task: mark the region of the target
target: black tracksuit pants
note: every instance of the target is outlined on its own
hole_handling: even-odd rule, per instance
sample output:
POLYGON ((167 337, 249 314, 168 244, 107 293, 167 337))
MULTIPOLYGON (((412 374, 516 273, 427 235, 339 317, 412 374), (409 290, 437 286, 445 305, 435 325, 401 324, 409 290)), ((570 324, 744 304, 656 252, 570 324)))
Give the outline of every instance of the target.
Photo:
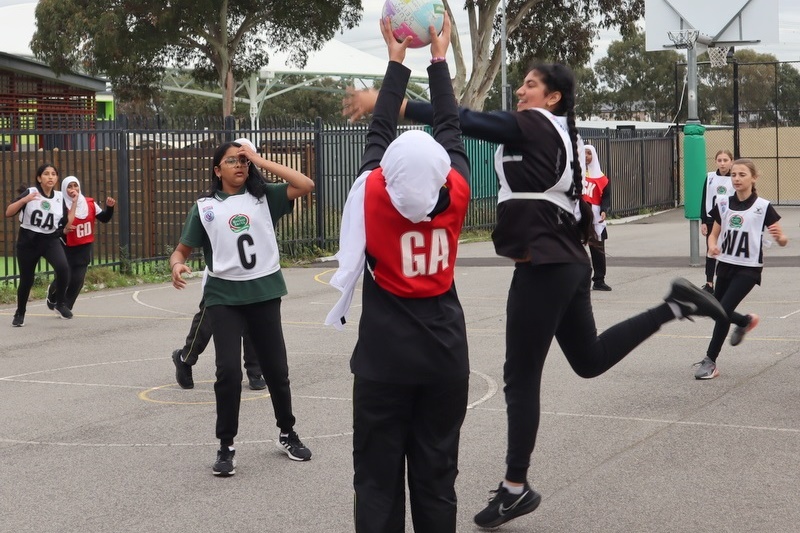
POLYGON ((422 385, 407 385, 371 381, 355 375, 353 398, 354 422, 353 447, 355 506, 355 529, 357 533, 405 533, 405 474, 407 470, 414 533, 455 533, 457 502, 454 484, 458 471, 457 467, 460 430, 466 411, 468 388, 468 377, 456 381, 422 385))
POLYGON ((22 315, 26 313, 27 304, 35 278, 36 268, 41 258, 45 258, 54 270, 55 274, 53 285, 56 304, 63 304, 66 300, 66 291, 70 277, 70 271, 62 243, 58 237, 54 235, 38 233, 21 229, 16 248, 19 268, 19 282, 17 292, 17 314, 22 315))
POLYGON ((732 324, 743 327, 748 325, 748 320, 746 316, 735 312, 736 308, 756 284, 756 277, 745 276, 723 277, 718 276, 715 284, 714 295, 718 300, 729 317, 730 321, 716 321, 711 340, 706 354, 711 360, 716 361, 732 324))
MULTIPOLYGON (((207 316, 204 297, 202 298, 199 305, 199 310, 194 316, 191 323, 189 332, 182 350, 182 361, 186 364, 192 366, 196 364, 200 354, 204 352, 212 337, 213 331, 211 321, 207 316)), ((248 376, 253 377, 261 376, 262 372, 258 360, 255 349, 248 333, 243 336, 244 352, 244 367, 248 376)))
POLYGON ((207 307, 206 312, 211 322, 216 353, 216 381, 214 386, 217 412, 216 435, 222 446, 232 445, 238 429, 242 374, 241 365, 241 338, 246 331, 252 332, 251 339, 270 394, 277 424, 281 431, 287 433, 293 429, 295 421, 292 411, 291 397, 286 348, 282 330, 280 309, 281 298, 245 305, 230 306, 220 305, 207 307))
POLYGON ((611 327, 598 336, 592 311, 590 295, 590 266, 584 263, 534 265, 520 262, 515 268, 507 303, 506 357, 504 368, 505 392, 508 422, 508 439, 506 479, 513 482, 525 482, 530 464, 530 458, 534 448, 540 419, 540 391, 543 366, 554 337, 557 341, 565 356, 575 372, 582 377, 588 378, 600 375, 620 361, 638 345, 657 331, 665 323, 675 318, 673 311, 664 303, 611 327))

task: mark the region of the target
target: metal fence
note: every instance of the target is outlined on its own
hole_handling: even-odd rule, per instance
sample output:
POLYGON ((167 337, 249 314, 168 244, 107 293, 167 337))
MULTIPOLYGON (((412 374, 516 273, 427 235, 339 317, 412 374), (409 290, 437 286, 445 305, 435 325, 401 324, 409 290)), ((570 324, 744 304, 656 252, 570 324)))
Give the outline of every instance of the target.
MULTIPOLYGON (((236 119, 176 121, 129 119, 123 115, 113 121, 82 130, 0 130, 0 138, 13 141, 14 150, 0 150, 1 197, 5 207, 17 197, 19 185, 34 185, 36 168, 45 161, 58 167, 62 179, 70 174, 79 177, 85 195, 101 204, 108 195, 118 199, 113 220, 98 229, 94 248, 96 264, 129 267, 135 271, 144 263, 166 259, 179 240, 186 214, 200 193, 212 182, 210 162, 215 146, 242 136, 252 140, 263 156, 299 170, 314 179, 317 188, 311 196, 298 200, 293 215, 282 218, 276 228, 282 254, 289 256, 337 249, 342 209, 359 167, 367 130, 366 124, 271 121, 256 128, 236 119)), ((643 210, 674 206, 677 191, 675 179, 675 139, 672 133, 606 130, 582 130, 583 137, 596 146, 601 165, 612 181, 612 212, 620 217, 643 210)), ((471 199, 464 228, 469 229, 491 229, 495 222, 497 182, 493 167, 495 145, 474 139, 465 140, 471 163, 471 199)), ((0 232, 0 281, 15 281, 17 276, 14 246, 18 224, 16 218, 4 218, 0 232)))

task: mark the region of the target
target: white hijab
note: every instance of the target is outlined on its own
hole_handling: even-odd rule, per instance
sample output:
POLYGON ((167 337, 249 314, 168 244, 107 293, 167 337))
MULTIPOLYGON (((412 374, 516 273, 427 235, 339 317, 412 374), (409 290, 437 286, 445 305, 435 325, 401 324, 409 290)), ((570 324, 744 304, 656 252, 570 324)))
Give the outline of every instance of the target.
MULTIPOLYGON (((592 160, 588 167, 588 178, 599 178, 605 175, 601 169, 595 147, 590 144, 585 144, 583 149, 590 151, 592 156, 592 160)), ((584 159, 585 161, 585 154, 584 159)))
POLYGON ((72 183, 76 183, 79 189, 79 193, 76 200, 77 204, 75 214, 76 218, 80 219, 84 219, 88 217, 89 207, 86 199, 82 193, 79 180, 74 176, 68 176, 62 181, 61 188, 65 204, 69 211, 72 207, 74 201, 67 191, 68 185, 72 183))
MULTIPOLYGON (((410 130, 400 135, 389 145, 380 163, 386 184, 387 192, 393 205, 402 216, 415 223, 429 220, 428 215, 437 204, 441 187, 446 183, 446 178, 451 168, 450 158, 445 149, 428 134, 419 130, 410 130)), ((343 293, 326 317, 325 325, 332 325, 337 329, 343 329, 342 321, 348 314, 357 282, 364 270, 366 242, 364 209, 365 181, 370 172, 364 172, 353 184, 344 207, 340 235, 340 248, 336 255, 339 265, 329 284, 343 293)))

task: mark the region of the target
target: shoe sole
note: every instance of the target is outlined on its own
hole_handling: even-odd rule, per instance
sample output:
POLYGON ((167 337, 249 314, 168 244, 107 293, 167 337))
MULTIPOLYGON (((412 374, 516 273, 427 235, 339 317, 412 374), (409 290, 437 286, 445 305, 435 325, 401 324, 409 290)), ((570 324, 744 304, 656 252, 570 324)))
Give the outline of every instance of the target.
POLYGON ((229 472, 221 472, 212 470, 213 475, 219 477, 230 477, 234 475, 235 473, 235 469, 229 472))
POLYGON ((288 456, 290 460, 301 462, 308 461, 312 458, 311 457, 305 458, 298 457, 294 455, 279 442, 276 442, 276 446, 288 456))
POLYGON ((709 315, 704 315, 716 320, 728 320, 728 317, 718 300, 711 294, 696 287, 687 280, 683 278, 676 278, 672 283, 673 288, 676 289, 677 294, 675 294, 676 299, 683 302, 690 301, 696 306, 698 305, 692 301, 694 295, 700 294, 706 301, 710 307, 716 312, 715 316, 709 315))
POLYGON ((715 378, 719 376, 719 371, 720 370, 716 369, 712 372, 712 374, 705 376, 697 376, 696 374, 695 379, 698 380, 707 380, 715 378))
POLYGON ((535 497, 527 506, 515 508, 513 511, 504 515, 500 516, 495 520, 484 525, 479 524, 475 522, 478 527, 485 529, 494 529, 505 523, 524 515, 531 513, 537 509, 541 502, 541 494, 536 493, 535 497))
POLYGON ((12 324, 12 327, 24 327, 24 322, 20 324, 12 324))

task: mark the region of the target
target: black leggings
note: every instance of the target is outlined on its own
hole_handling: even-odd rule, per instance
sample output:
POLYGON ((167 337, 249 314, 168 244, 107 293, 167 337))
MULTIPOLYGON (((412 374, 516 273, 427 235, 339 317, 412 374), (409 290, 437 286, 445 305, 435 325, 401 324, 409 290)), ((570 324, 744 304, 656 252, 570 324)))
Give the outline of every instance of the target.
POLYGON ((16 313, 24 316, 30 294, 35 278, 36 268, 41 258, 45 258, 55 272, 53 287, 56 304, 63 304, 66 300, 66 290, 70 277, 69 267, 61 241, 56 236, 38 234, 17 245, 17 259, 19 267, 19 283, 17 293, 17 308, 16 313))
POLYGON ((507 307, 506 358, 504 369, 505 393, 508 419, 507 480, 521 483, 525 481, 538 430, 540 415, 540 391, 543 366, 554 336, 574 371, 581 377, 588 378, 598 376, 613 366, 646 339, 676 317, 666 302, 611 327, 598 336, 592 310, 590 296, 590 267, 584 264, 554 264, 534 266, 529 263, 521 263, 516 266, 509 291, 507 307))
POLYGON ((756 278, 739 275, 732 277, 717 277, 714 294, 728 315, 730 321, 716 321, 711 340, 706 354, 711 360, 716 361, 729 331, 731 323, 743 327, 748 325, 747 316, 735 312, 736 308, 756 284, 756 278))
POLYGON ((222 446, 232 445, 238 430, 242 375, 241 354, 242 335, 247 331, 254 332, 251 337, 271 398, 277 425, 285 434, 293 429, 295 422, 292 410, 287 358, 280 313, 281 298, 263 302, 234 306, 218 305, 206 307, 206 312, 211 322, 216 353, 216 381, 214 386, 217 412, 216 435, 222 446))
MULTIPOLYGON (((92 243, 82 245, 64 248, 65 254, 70 270, 69 282, 66 289, 65 302, 71 311, 77 299, 81 292, 85 282, 85 277, 90 263, 92 259, 92 243)), ((48 291, 48 299, 53 302, 57 301, 56 294, 56 288, 55 284, 51 284, 48 291)))

